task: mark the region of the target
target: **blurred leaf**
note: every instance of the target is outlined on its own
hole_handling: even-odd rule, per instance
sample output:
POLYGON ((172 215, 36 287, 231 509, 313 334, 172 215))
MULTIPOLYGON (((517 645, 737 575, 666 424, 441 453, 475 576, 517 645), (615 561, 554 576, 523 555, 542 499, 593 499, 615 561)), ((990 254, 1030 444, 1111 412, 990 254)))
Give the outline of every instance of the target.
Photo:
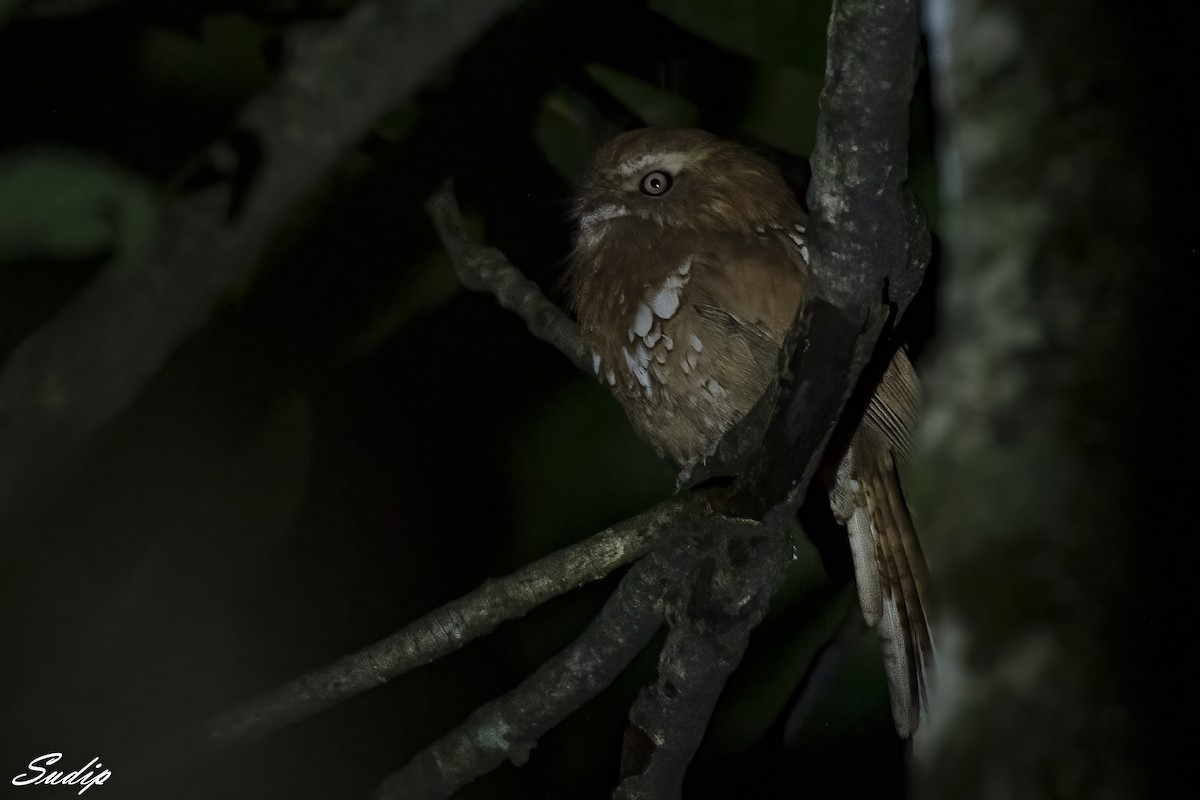
POLYGON ((543 155, 551 166, 570 184, 580 180, 587 168, 595 151, 608 135, 608 123, 584 96, 568 88, 560 88, 545 96, 539 109, 535 122, 534 135, 543 155))
POLYGON ((107 253, 126 263, 136 263, 150 242, 155 226, 157 210, 152 192, 139 178, 98 159, 78 153, 63 151, 26 151, 0 158, 0 261, 30 258, 70 259, 107 253))
MULTIPOLYGON (((568 381, 548 396, 532 411, 514 438, 520 449, 514 454, 511 473, 516 539, 511 545, 511 558, 524 563, 583 539, 670 496, 674 486, 674 469, 637 438, 618 405, 604 389, 583 377, 568 381)), ((554 601, 552 613, 535 612, 523 623, 526 641, 516 642, 512 658, 525 669, 533 669, 545 656, 545 641, 566 641, 585 626, 596 611, 596 593, 590 587, 554 601)))
POLYGON ((513 460, 512 479, 517 506, 514 517, 522 541, 516 544, 520 556, 533 558, 583 538, 672 495, 675 470, 636 437, 616 402, 600 387, 585 379, 571 380, 545 399, 543 406, 531 414, 514 440, 521 445, 513 460))
MULTIPOLYGON (((348 356, 353 359, 361 358, 371 352, 415 317, 440 306, 460 291, 461 285, 447 254, 439 243, 407 265, 404 279, 383 306, 371 312, 365 324, 350 344, 348 356)), ((471 227, 483 228, 478 224, 471 227)))
POLYGON ((259 24, 243 14, 213 14, 201 19, 197 38, 167 28, 153 28, 146 33, 142 42, 142 62, 151 80, 172 91, 181 91, 195 95, 223 97, 249 95, 268 79, 268 66, 264 56, 264 41, 267 34, 259 24))
POLYGON ((11 17, 13 17, 21 4, 22 0, 0 0, 0 28, 2 28, 11 17))
POLYGON ((422 109, 416 102, 408 101, 386 115, 376 123, 372 133, 393 144, 397 144, 404 140, 419 121, 422 109))
POLYGON ((821 76, 808 71, 785 66, 768 66, 760 69, 753 83, 743 122, 744 130, 767 144, 794 154, 810 154, 813 147, 819 94, 822 87, 821 76))
MULTIPOLYGON (((552 92, 543 99, 535 124, 535 137, 545 158, 568 183, 576 183, 581 179, 598 147, 616 132, 609 121, 580 93, 565 87, 552 92)), ((654 86, 631 75, 603 65, 591 64, 585 69, 591 78, 648 125, 692 127, 698 123, 699 114, 694 104, 680 96, 654 86)))
POLYGON ((600 64, 589 64, 586 68, 587 74, 649 126, 670 127, 695 127, 699 120, 699 113, 695 104, 678 95, 623 72, 600 64))
POLYGON ((651 0, 650 7, 683 28, 709 40, 722 47, 765 63, 787 64, 823 72, 825 56, 825 32, 832 0, 651 0))

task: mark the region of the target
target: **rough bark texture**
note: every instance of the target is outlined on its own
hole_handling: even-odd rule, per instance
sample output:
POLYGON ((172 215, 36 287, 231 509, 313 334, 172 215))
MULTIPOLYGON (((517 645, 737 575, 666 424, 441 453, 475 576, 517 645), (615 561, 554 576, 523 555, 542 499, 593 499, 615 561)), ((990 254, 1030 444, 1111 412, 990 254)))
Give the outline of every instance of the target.
POLYGON ((942 117, 941 182, 948 262, 944 287, 944 323, 927 385, 930 402, 923 428, 924 467, 920 478, 925 543, 944 601, 934 715, 917 750, 929 763, 922 796, 1009 798, 1064 797, 1121 798, 1144 796, 1134 752, 1136 692, 1128 678, 1137 576, 1134 557, 1136 453, 1133 448, 1134 303, 1136 283, 1150 281, 1147 221, 1148 174, 1128 135, 1136 110, 1130 90, 1132 54, 1123 21, 1082 0, 1048 3, 1001 0, 932 0, 925 11, 936 95, 942 117))
POLYGON ((827 61, 808 191, 813 294, 793 329, 778 394, 770 393, 723 438, 711 463, 695 471, 694 480, 740 471, 738 486, 726 511, 759 519, 782 501, 798 509, 846 402, 872 356, 887 322, 901 316, 923 280, 931 248, 928 224, 906 187, 909 137, 909 107, 915 82, 919 23, 916 2, 875 3, 868 0, 842 0, 833 4, 828 31, 827 61))
POLYGON ((622 779, 613 795, 618 800, 665 800, 682 797, 685 774, 701 742, 718 699, 728 679, 742 659, 751 634, 763 618, 786 573, 792 546, 787 523, 780 517, 765 525, 714 517, 709 519, 708 534, 693 542, 694 560, 686 580, 675 584, 676 595, 667 601, 671 630, 661 652, 657 680, 644 688, 632 708, 623 750, 622 779))
POLYGON ((448 797, 463 785, 510 760, 517 766, 526 762, 541 736, 611 683, 647 643, 661 625, 666 605, 663 595, 677 590, 680 580, 692 571, 697 557, 694 537, 683 537, 633 566, 595 619, 575 642, 546 662, 516 689, 476 710, 467 720, 416 755, 406 766, 383 781, 374 796, 378 800, 432 800, 448 797))

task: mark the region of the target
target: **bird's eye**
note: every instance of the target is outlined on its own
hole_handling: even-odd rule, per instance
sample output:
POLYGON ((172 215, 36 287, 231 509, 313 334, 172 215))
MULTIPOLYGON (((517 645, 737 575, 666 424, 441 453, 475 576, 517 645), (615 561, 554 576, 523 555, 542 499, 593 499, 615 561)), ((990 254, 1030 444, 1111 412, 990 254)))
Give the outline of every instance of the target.
POLYGON ((672 179, 668 173, 661 171, 654 171, 647 174, 642 178, 641 185, 641 190, 644 194, 652 196, 660 196, 666 193, 672 187, 672 179))

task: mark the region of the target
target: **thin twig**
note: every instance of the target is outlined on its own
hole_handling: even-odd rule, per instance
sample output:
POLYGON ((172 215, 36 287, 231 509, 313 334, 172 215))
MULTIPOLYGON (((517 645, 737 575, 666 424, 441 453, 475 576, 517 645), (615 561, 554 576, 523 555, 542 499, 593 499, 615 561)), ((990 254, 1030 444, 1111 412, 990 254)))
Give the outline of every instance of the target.
POLYGON ((306 718, 455 651, 491 631, 502 622, 516 619, 556 596, 603 577, 650 552, 685 516, 685 510, 703 510, 706 506, 702 498, 692 495, 669 500, 580 542, 534 562, 502 578, 490 580, 468 594, 429 613, 380 642, 294 680, 212 722, 208 729, 210 740, 225 742, 255 738, 306 718))
POLYGON ((470 781, 509 760, 522 765, 539 738, 609 684, 645 646, 662 623, 662 595, 675 583, 669 577, 689 569, 691 547, 684 544, 655 553, 633 567, 586 630, 575 642, 543 664, 516 689, 476 710, 465 722, 414 757, 405 767, 385 780, 374 795, 375 800, 433 800, 446 797, 470 781))
POLYGON ((476 243, 472 238, 456 201, 451 183, 446 180, 427 202, 427 208, 464 286, 475 291, 485 291, 494 295, 502 307, 515 313, 524 320, 533 335, 555 347, 582 371, 592 373, 591 355, 583 343, 578 324, 545 296, 538 285, 523 274, 499 250, 476 243))

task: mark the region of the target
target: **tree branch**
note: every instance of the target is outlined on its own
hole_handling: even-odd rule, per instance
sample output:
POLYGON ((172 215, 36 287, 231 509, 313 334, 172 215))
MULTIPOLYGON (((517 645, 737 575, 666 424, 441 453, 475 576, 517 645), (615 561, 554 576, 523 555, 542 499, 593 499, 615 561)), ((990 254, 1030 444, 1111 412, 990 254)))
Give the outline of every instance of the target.
MULTIPOLYGON (((786 380, 764 402, 772 414, 754 414, 734 431, 757 424, 760 454, 740 476, 721 508, 768 522, 761 539, 747 532, 761 526, 717 517, 718 530, 665 563, 660 554, 637 566, 579 642, 542 667, 517 690, 483 708, 381 785, 379 797, 441 797, 510 757, 521 761, 538 737, 611 680, 651 635, 645 581, 672 583, 681 602, 656 684, 645 691, 633 711, 633 732, 625 754, 626 776, 619 790, 626 797, 677 795, 714 704, 789 564, 785 529, 820 461, 825 445, 888 317, 887 301, 900 314, 918 285, 929 251, 928 231, 904 189, 907 149, 907 106, 915 76, 916 25, 912 1, 881 6, 850 0, 836 3, 830 27, 830 60, 810 196, 814 212, 812 247, 817 294, 796 324, 786 380), (679 574, 682 564, 704 566, 679 574)), ((267 731, 320 710, 440 656, 579 582, 562 564, 544 560, 429 615, 381 643, 293 683, 217 725, 213 733, 236 738, 267 731), (520 587, 533 577, 547 594, 539 600, 520 587)), ((584 371, 591 366, 576 325, 496 250, 473 244, 448 184, 432 196, 427 206, 465 286, 493 293, 503 305, 522 317, 536 336, 554 345, 584 371)), ((645 540, 592 576, 596 578, 652 549, 645 540)), ((659 525, 677 520, 685 501, 676 501, 659 525)))
POLYGON ((691 537, 647 557, 633 567, 584 633, 571 645, 546 662, 516 689, 478 709, 462 724, 414 757, 405 767, 385 780, 374 795, 375 800, 432 800, 449 796, 458 788, 509 760, 522 765, 540 737, 615 679, 647 643, 662 622, 661 599, 689 569, 694 559, 691 537))
POLYGON ((84 449, 94 434, 130 404, 183 338, 203 325, 228 288, 246 279, 264 245, 283 223, 288 212, 384 114, 409 96, 504 12, 516 5, 516 0, 460 0, 452 5, 425 0, 363 0, 333 29, 294 46, 287 66, 275 84, 244 107, 234 127, 253 138, 264 156, 235 221, 226 225, 233 195, 229 186, 173 201, 165 211, 157 243, 147 262, 135 269, 114 263, 56 318, 26 339, 12 353, 0 380, 0 521, 9 545, 22 529, 11 522, 45 487, 52 475, 84 449))
POLYGON ((756 407, 742 424, 766 427, 763 435, 735 426, 718 451, 718 462, 727 457, 749 467, 739 471, 738 489, 724 511, 761 519, 777 502, 799 507, 847 401, 872 355, 888 317, 899 319, 919 286, 930 258, 931 238, 925 219, 906 188, 910 105, 916 74, 918 23, 915 0, 834 0, 828 31, 827 62, 808 193, 814 299, 807 302, 789 340, 794 343, 778 394, 761 400, 775 409, 769 417, 756 407), (746 460, 747 441, 763 441, 761 457, 746 460))
POLYGON ((785 575, 791 543, 786 522, 781 517, 766 526, 747 521, 715 517, 709 521, 709 541, 696 546, 696 567, 679 589, 681 593, 668 604, 671 629, 660 657, 657 681, 643 689, 633 707, 623 749, 622 778, 613 796, 621 800, 662 800, 681 797, 685 773, 701 741, 714 708, 728 678, 740 662, 752 632, 761 621, 785 575))
MULTIPOLYGON (((908 110, 915 82, 918 24, 915 0, 885 3, 868 0, 835 0, 830 20, 827 68, 810 186, 812 274, 816 296, 806 304, 789 337, 788 362, 778 390, 769 392, 741 423, 725 435, 705 478, 735 466, 738 478, 726 501, 715 504, 718 512, 774 521, 768 528, 779 529, 801 503, 847 402, 875 349, 891 304, 894 317, 902 314, 921 282, 932 248, 927 225, 907 190, 908 110)), ((663 655, 658 684, 646 690, 631 713, 633 742, 626 742, 624 768, 637 774, 621 782, 616 796, 632 798, 681 797, 684 773, 700 742, 716 699, 777 587, 787 552, 770 546, 763 553, 781 559, 756 571, 732 572, 760 604, 723 633, 725 641, 711 629, 698 636, 683 627, 663 655)))
POLYGON ((514 312, 523 319, 534 336, 554 346, 582 371, 592 374, 591 355, 583 343, 578 324, 558 306, 545 297, 539 286, 509 262, 501 252, 473 241, 454 196, 451 182, 447 179, 427 201, 427 208, 464 287, 477 291, 485 291, 495 296, 502 307, 514 312))
POLYGON ((927 225, 906 187, 909 138, 909 113, 916 77, 919 26, 917 0, 835 0, 829 25, 825 82, 821 94, 808 198, 813 259, 812 270, 824 299, 841 310, 877 305, 883 297, 904 307, 919 287, 928 258, 929 236, 927 225))
MULTIPOLYGON (((782 382, 721 440, 715 457, 695 473, 695 483, 720 475, 738 474, 734 489, 715 508, 730 515, 769 520, 776 535, 803 500, 846 403, 870 359, 888 317, 899 318, 919 286, 932 249, 927 224, 907 190, 908 111, 915 82, 918 26, 915 0, 888 3, 837 0, 831 13, 827 66, 809 196, 813 222, 810 236, 815 297, 806 305, 790 336, 782 382)), ((690 603, 674 627, 661 659, 658 681, 644 691, 632 711, 617 797, 680 797, 684 773, 700 742, 715 703, 777 587, 787 561, 785 548, 764 546, 752 568, 729 563, 726 551, 733 538, 717 537, 698 547, 712 574, 691 576, 685 593, 694 600, 720 586, 735 586, 753 602, 718 626, 690 603)), ((495 250, 472 245, 447 185, 428 204, 466 286, 491 292, 523 318, 538 337, 551 342, 584 371, 590 366, 576 326, 495 250)))
POLYGON ((455 651, 491 631, 502 622, 519 618, 546 601, 606 575, 640 558, 664 541, 685 519, 702 512, 708 505, 699 495, 671 499, 580 542, 534 562, 502 578, 487 581, 476 590, 429 613, 380 642, 294 680, 209 724, 208 740, 228 743, 258 737, 306 718, 455 651))

